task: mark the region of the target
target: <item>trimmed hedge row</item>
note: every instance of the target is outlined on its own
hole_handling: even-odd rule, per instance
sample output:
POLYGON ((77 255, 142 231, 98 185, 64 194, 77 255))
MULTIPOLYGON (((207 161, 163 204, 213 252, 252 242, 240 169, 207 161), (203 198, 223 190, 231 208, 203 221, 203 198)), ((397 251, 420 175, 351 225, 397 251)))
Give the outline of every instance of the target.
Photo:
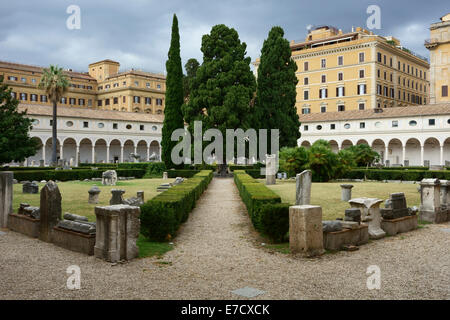
MULTIPOLYGON (((15 180, 22 181, 29 180, 27 181, 56 180, 62 181, 79 180, 89 179, 96 178, 102 178, 102 173, 106 170, 72 169, 74 170, 46 170, 24 171, 13 171, 15 180)), ((137 169, 117 169, 117 175, 123 177, 130 177, 141 178, 145 175, 145 170, 137 169)))
POLYGON ((117 164, 111 163, 79 163, 78 167, 86 167, 91 168, 89 167, 105 168, 103 167, 112 168, 117 168, 117 164))
POLYGON ((286 239, 287 234, 289 230, 289 204, 281 203, 281 198, 263 184, 258 182, 243 170, 234 170, 234 180, 243 201, 247 208, 247 210, 255 229, 267 236, 276 242, 281 242, 286 239))
POLYGON ((371 180, 391 180, 414 181, 420 181, 425 178, 436 178, 440 179, 449 180, 450 178, 450 172, 446 171, 417 170, 375 170, 371 169, 367 170, 363 169, 353 169, 346 174, 345 178, 350 179, 363 179, 365 178, 371 180))
POLYGON ((229 165, 229 169, 230 171, 241 170, 255 170, 260 168, 264 165, 262 163, 258 163, 254 165, 229 165))
MULTIPOLYGON (((372 170, 419 170, 423 171, 425 170, 429 170, 429 167, 421 166, 410 166, 408 167, 384 167, 380 168, 374 167, 370 167, 367 169, 372 170)), ((356 168, 355 169, 363 170, 366 168, 356 168)))
POLYGON ((141 233, 150 240, 155 241, 168 241, 175 237, 177 231, 180 225, 188 219, 189 214, 195 206, 196 202, 207 187, 213 177, 212 170, 202 170, 189 179, 159 194, 141 206, 141 233))
MULTIPOLYGON (((197 174, 201 172, 200 170, 168 170, 168 177, 171 178, 181 177, 186 178, 190 178, 197 174)), ((212 170, 207 170, 210 171, 212 170)))

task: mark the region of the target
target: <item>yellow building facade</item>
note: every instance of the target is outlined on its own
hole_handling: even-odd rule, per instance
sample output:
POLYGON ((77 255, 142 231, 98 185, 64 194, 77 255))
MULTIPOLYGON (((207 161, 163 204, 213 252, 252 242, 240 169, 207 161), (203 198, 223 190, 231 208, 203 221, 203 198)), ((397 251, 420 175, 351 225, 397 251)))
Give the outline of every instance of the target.
MULTIPOLYGON (((119 72, 120 63, 110 60, 103 60, 89 65, 89 70, 86 74, 69 70, 64 71, 70 82, 69 88, 60 101, 58 106, 88 108, 129 112, 143 112, 153 114, 164 114, 165 86, 165 79, 164 75, 134 70, 119 72)), ((12 90, 12 94, 22 103, 27 104, 50 105, 51 103, 43 90, 38 87, 43 71, 42 67, 33 66, 0 61, 0 76, 4 76, 4 81, 12 90)))
MULTIPOLYGON (((297 64, 297 97, 296 106, 299 114, 334 112, 353 110, 360 110, 424 104, 429 103, 429 65, 426 60, 413 54, 408 50, 401 47, 399 41, 392 37, 381 37, 361 28, 357 28, 348 33, 329 26, 322 26, 310 31, 303 43, 291 42, 292 58, 297 64)), ((256 74, 259 61, 254 62, 256 74)))
POLYGON ((430 74, 430 102, 433 104, 437 103, 450 102, 449 90, 450 74, 450 12, 442 17, 440 22, 432 24, 430 28, 430 39, 425 41, 425 45, 430 51, 430 61, 431 65, 430 74))

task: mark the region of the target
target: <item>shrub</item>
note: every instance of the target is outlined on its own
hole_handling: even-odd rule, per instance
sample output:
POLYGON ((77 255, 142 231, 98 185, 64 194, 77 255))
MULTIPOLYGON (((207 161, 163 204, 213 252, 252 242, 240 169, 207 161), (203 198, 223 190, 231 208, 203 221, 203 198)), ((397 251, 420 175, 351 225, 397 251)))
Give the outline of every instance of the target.
POLYGON ((117 164, 109 163, 79 163, 78 167, 83 168, 81 167, 85 167, 92 168, 90 167, 105 168, 103 167, 112 168, 117 168, 118 166, 117 164))
POLYGON ((168 177, 171 178, 181 177, 186 178, 190 178, 197 174, 198 173, 202 171, 198 170, 168 170, 168 177))
POLYGON ((346 174, 345 178, 352 179, 364 179, 364 177, 370 180, 380 180, 378 181, 387 180, 416 181, 420 181, 425 178, 436 178, 440 179, 449 180, 450 178, 450 172, 446 171, 417 170, 393 170, 377 169, 379 170, 371 169, 366 170, 364 169, 354 169, 346 174))
POLYGON ((264 234, 274 241, 282 241, 286 235, 287 231, 289 228, 289 204, 281 204, 281 198, 271 190, 264 185, 258 182, 242 170, 234 170, 234 180, 239 191, 239 193, 246 207, 251 220, 256 230, 264 234))
POLYGON ((166 241, 174 238, 180 225, 188 219, 189 214, 194 207, 196 202, 207 187, 212 179, 213 175, 212 171, 208 170, 203 170, 194 175, 193 177, 159 194, 141 206, 141 233, 150 240, 155 241, 166 241))

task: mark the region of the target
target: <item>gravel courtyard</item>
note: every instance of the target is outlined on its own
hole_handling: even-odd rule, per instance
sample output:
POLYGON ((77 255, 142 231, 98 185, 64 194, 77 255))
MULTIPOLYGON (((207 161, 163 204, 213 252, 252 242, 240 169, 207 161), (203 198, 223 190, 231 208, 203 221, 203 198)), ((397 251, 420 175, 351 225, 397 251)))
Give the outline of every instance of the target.
POLYGON ((230 291, 249 286, 266 292, 255 299, 450 299, 450 223, 426 226, 415 231, 371 242, 354 252, 341 252, 310 259, 272 251, 264 247, 252 227, 232 179, 215 178, 197 204, 189 219, 181 228, 174 244, 175 248, 161 259, 153 258, 136 259, 128 263, 114 265, 92 257, 70 251, 6 230, 0 237, 0 299, 242 299, 230 291), (369 265, 378 265, 381 270, 381 290, 368 290, 366 286, 367 277, 366 270, 369 265), (68 276, 66 268, 77 264, 81 269, 81 290, 67 290, 66 283, 68 276))

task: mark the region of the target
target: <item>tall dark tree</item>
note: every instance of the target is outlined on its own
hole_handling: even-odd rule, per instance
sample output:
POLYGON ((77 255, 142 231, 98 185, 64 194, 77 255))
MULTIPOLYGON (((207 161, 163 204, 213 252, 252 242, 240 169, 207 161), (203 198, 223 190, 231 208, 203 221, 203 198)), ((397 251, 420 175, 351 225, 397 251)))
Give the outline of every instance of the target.
MULTIPOLYGON (((246 44, 240 41, 237 31, 222 24, 214 26, 209 34, 203 36, 201 50, 203 54, 203 63, 198 69, 191 85, 191 91, 189 100, 183 107, 183 113, 186 121, 189 125, 189 131, 193 130, 194 121, 198 120, 203 122, 203 131, 212 128, 220 129, 224 138, 227 129, 234 129, 241 128, 245 130, 249 128, 254 127, 249 116, 252 108, 251 103, 256 87, 255 78, 250 69, 250 57, 246 57, 246 44)), ((223 164, 221 169, 222 173, 226 167, 226 149, 224 144, 223 149, 223 164)))
POLYGON ((20 162, 26 158, 35 154, 37 150, 37 143, 29 136, 29 132, 32 128, 32 119, 26 117, 26 111, 20 112, 18 110, 19 101, 11 96, 11 89, 8 89, 7 85, 3 84, 3 76, 0 76, 0 165, 8 163, 13 161, 20 162))
POLYGON ((200 65, 198 61, 196 59, 192 58, 186 62, 185 66, 186 74, 183 78, 183 79, 184 98, 186 102, 189 98, 191 84, 193 80, 200 65))
POLYGON ((56 165, 57 161, 57 104, 60 100, 66 91, 69 86, 69 81, 67 77, 64 73, 63 69, 57 66, 50 65, 49 69, 44 69, 43 73, 40 80, 39 87, 45 90, 49 98, 53 105, 52 137, 52 165, 56 165))
POLYGON ((174 13, 173 19, 171 43, 166 64, 167 77, 166 78, 166 90, 165 99, 166 101, 164 122, 162 132, 162 140, 161 144, 162 150, 162 158, 167 168, 171 168, 175 167, 171 158, 171 152, 173 148, 177 143, 176 141, 171 141, 171 136, 173 131, 184 126, 183 115, 181 109, 184 100, 183 93, 183 76, 181 59, 180 54, 180 40, 178 24, 178 19, 174 13))
POLYGON ((284 38, 284 32, 282 28, 276 26, 271 29, 267 38, 264 42, 261 52, 260 63, 258 68, 256 105, 255 112, 256 122, 260 124, 260 129, 280 129, 280 134, 279 141, 280 147, 292 147, 297 146, 297 141, 300 137, 299 129, 300 125, 299 119, 295 105, 296 101, 296 86, 298 81, 295 73, 297 69, 297 65, 291 58, 291 52, 289 41, 284 38))

